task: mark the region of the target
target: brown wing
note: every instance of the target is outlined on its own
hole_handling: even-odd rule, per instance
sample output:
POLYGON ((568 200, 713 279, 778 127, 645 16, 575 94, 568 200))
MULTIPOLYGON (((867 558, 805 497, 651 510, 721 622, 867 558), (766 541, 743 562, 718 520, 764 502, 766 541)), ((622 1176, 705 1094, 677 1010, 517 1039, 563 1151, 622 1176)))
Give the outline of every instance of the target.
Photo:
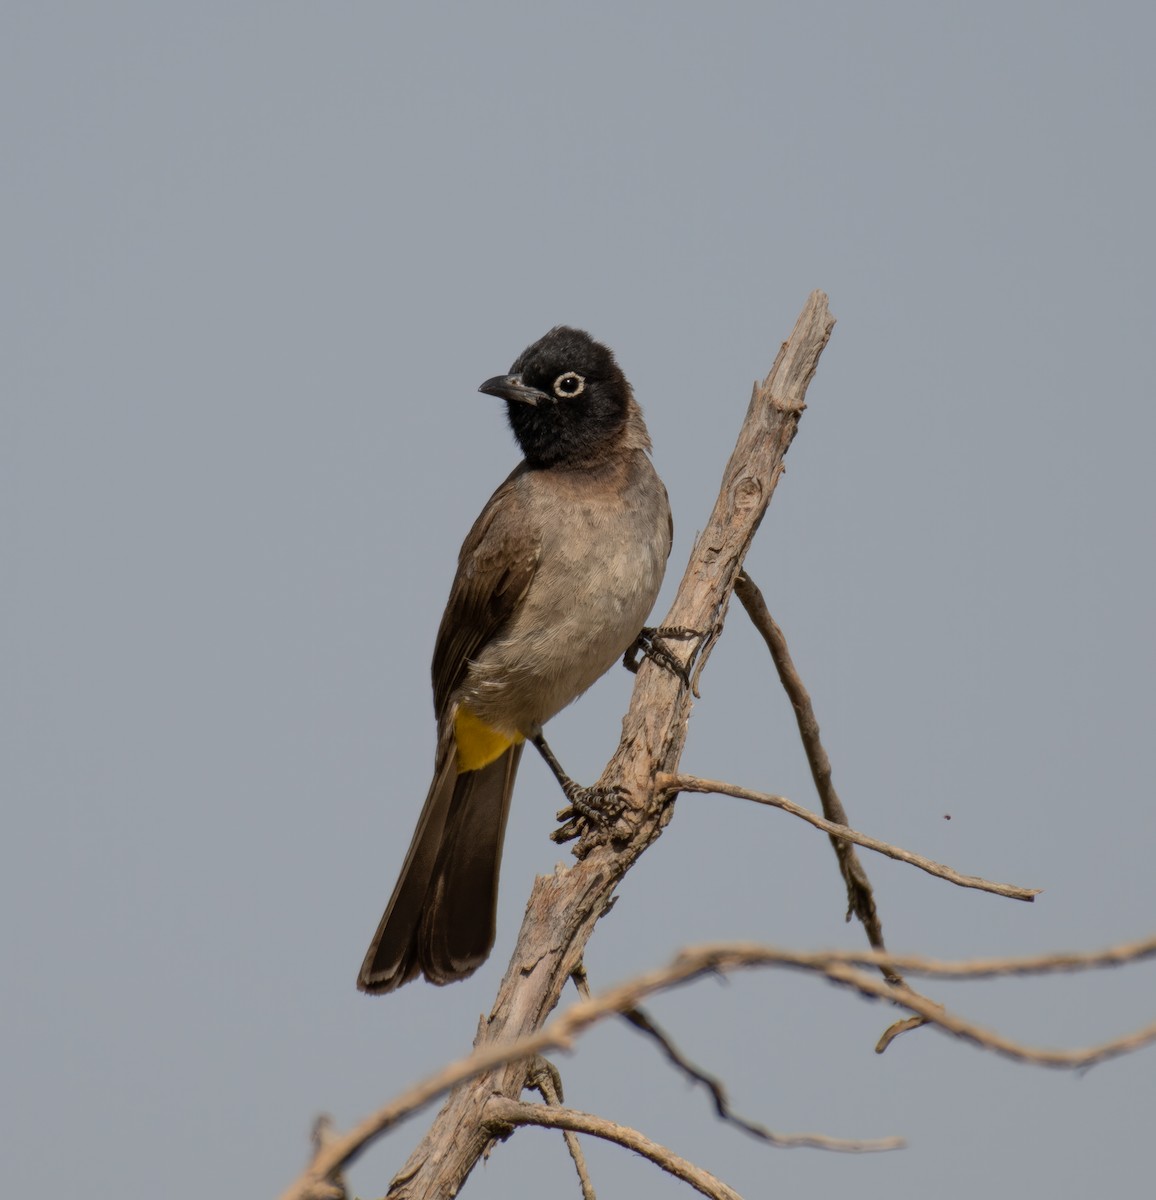
POLYGON ((523 463, 507 478, 490 499, 467 536, 459 554, 458 568, 436 640, 432 669, 435 708, 439 721, 445 714, 452 694, 462 681, 470 661, 504 627, 525 594, 536 570, 542 545, 528 513, 517 482, 527 469, 523 463))

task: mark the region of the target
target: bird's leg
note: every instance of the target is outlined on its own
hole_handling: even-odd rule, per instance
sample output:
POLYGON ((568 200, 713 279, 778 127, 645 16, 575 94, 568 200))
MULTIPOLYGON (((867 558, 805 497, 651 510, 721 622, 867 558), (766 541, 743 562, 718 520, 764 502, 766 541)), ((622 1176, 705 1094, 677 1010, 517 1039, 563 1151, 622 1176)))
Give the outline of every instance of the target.
POLYGON ((643 658, 649 658, 659 666, 673 673, 689 688, 691 684, 689 676, 689 664, 685 667, 664 644, 664 640, 702 639, 703 634, 699 631, 683 626, 660 626, 656 627, 644 627, 623 656, 623 664, 631 673, 636 673, 643 658))
POLYGON ((592 823, 604 829, 613 825, 625 809, 626 801, 622 789, 615 787, 609 788, 583 787, 566 774, 540 731, 530 739, 558 781, 573 809, 592 823))

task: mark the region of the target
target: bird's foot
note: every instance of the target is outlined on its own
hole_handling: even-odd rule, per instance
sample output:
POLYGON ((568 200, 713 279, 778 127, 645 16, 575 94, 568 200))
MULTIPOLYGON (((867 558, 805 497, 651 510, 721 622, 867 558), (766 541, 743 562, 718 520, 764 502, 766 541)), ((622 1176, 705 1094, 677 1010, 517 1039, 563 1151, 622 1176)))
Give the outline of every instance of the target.
POLYGON ((571 804, 557 813, 556 818, 562 823, 550 835, 554 843, 563 844, 578 838, 580 842, 574 853, 582 859, 596 846, 604 844, 614 839, 619 819, 627 809, 627 792, 621 787, 582 787, 575 785, 564 789, 571 804))
POLYGON ((703 634, 699 631, 683 626, 661 626, 657 627, 644 627, 623 656, 623 664, 631 673, 636 673, 643 659, 647 658, 675 675, 689 688, 691 684, 688 668, 696 655, 691 655, 690 661, 685 666, 664 643, 668 640, 679 640, 702 639, 703 634))
POLYGON ((621 786, 584 788, 574 784, 571 788, 564 789, 572 809, 590 823, 607 827, 612 827, 627 809, 627 792, 621 786))
POLYGON ((583 857, 593 846, 611 840, 618 821, 627 808, 627 790, 619 786, 602 786, 582 787, 563 770, 540 731, 531 740, 558 781, 569 803, 569 807, 558 814, 558 818, 563 824, 551 834, 552 840, 561 843, 580 836, 582 840, 578 857, 583 857))

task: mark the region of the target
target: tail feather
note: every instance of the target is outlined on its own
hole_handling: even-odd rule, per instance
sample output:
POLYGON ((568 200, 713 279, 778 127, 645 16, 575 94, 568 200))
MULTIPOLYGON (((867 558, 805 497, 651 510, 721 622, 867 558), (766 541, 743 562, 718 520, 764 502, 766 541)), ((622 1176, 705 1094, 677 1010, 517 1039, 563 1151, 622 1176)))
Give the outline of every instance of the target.
POLYGON ((452 733, 439 745, 435 775, 395 889, 364 960, 358 979, 358 988, 371 993, 387 993, 422 974, 433 984, 445 984, 469 976, 486 958, 494 942, 499 869, 507 815, 522 744, 516 745, 481 770, 458 773, 452 733))
POLYGON ((523 746, 513 746, 487 767, 457 777, 443 839, 424 909, 417 944, 421 971, 430 982, 441 985, 469 976, 486 960, 495 940, 497 897, 502 849, 514 779, 523 746))

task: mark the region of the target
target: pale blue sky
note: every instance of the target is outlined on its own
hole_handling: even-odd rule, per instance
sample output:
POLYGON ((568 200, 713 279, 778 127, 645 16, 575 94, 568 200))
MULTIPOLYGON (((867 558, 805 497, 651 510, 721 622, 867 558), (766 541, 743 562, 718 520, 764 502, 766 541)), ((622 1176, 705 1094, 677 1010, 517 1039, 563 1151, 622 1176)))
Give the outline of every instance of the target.
MULTIPOLYGON (((353 983, 424 797, 434 748, 428 661, 461 536, 517 456, 499 405, 474 390, 553 323, 579 324, 614 347, 644 406, 677 524, 662 614, 713 497, 749 397, 812 287, 827 290, 838 323, 774 504, 748 559, 813 694, 842 795, 855 826, 970 872, 1047 889, 1033 907, 966 892, 867 856, 892 948, 944 957, 1094 947, 1156 930, 1150 742, 1156 721, 1152 338, 1156 317, 1153 11, 1141 3, 883 4, 34 4, 9 1, 0 13, 2 419, 4 836, 0 841, 0 1087, 6 1186, 13 1195, 274 1196, 303 1163, 315 1112, 346 1125, 467 1046, 504 969, 532 877, 562 857, 547 838, 559 797, 541 764, 526 758, 508 833, 496 953, 470 982, 367 999, 353 983)), ((561 1062, 569 1104, 639 1127, 748 1195, 875 1198, 1139 1194, 1156 1094, 1152 1052, 1075 1077, 1014 1066, 926 1031, 872 1054, 890 1015, 808 980, 768 975, 683 991, 651 1006, 689 1055, 726 1080, 741 1111, 779 1130, 910 1138, 907 1152, 864 1158, 769 1150, 725 1127, 635 1034, 606 1026, 561 1062)), ((660 963, 684 943, 744 936, 795 947, 858 946, 827 840, 788 818, 731 800, 688 795, 596 934, 587 963, 596 989, 660 963)), ((792 720, 756 636, 737 607, 704 678, 684 766, 813 803, 792 720)), ((961 1012, 1034 1043, 1081 1046, 1154 1019, 1156 967, 1087 978, 933 988, 961 1012)), ((499 1148, 467 1185, 470 1199, 568 1193, 573 1174, 558 1136, 529 1130, 499 1148)), ((617 671, 551 725, 551 742, 573 775, 593 779, 613 750, 631 679, 617 671)), ((664 1199, 688 1192, 621 1150, 590 1148, 598 1195, 664 1199)), ((395 1132, 351 1174, 360 1195, 380 1195, 424 1127, 420 1118, 395 1132)))

